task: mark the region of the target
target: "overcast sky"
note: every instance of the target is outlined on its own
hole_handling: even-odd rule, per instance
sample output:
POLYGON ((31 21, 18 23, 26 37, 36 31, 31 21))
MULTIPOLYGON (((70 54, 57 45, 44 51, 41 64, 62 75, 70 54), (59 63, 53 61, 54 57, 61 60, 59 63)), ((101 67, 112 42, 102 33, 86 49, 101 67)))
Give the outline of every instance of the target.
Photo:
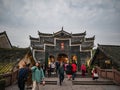
POLYGON ((101 44, 105 44, 120 45, 120 0, 0 0, 0 32, 6 31, 9 38, 12 44, 13 45, 21 47, 28 47, 30 44, 29 35, 33 36, 34 37, 38 37, 38 29, 40 32, 47 33, 52 33, 61 30, 62 26, 64 27, 64 30, 70 33, 81 33, 85 31, 87 32, 86 38, 87 37, 91 37, 95 35, 95 46, 97 46, 97 43, 101 44))

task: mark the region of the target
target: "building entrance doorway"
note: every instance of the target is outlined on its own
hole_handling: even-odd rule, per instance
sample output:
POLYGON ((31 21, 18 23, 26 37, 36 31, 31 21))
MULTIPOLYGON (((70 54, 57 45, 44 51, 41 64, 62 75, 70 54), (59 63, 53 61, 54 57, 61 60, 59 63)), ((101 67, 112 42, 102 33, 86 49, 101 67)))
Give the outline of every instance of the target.
POLYGON ((68 57, 66 54, 62 53, 61 53, 59 54, 58 55, 57 60, 60 62, 68 63, 69 62, 68 57))
POLYGON ((78 63, 77 60, 77 56, 76 55, 72 55, 71 60, 71 62, 73 62, 77 64, 78 63))
POLYGON ((55 57, 52 55, 50 55, 48 59, 48 65, 52 64, 51 63, 51 62, 55 62, 55 57))

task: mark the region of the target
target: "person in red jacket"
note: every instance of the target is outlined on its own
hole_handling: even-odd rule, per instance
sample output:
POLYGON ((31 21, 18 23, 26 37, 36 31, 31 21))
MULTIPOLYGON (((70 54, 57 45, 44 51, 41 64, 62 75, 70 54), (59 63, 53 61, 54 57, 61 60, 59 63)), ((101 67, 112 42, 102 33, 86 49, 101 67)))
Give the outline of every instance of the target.
POLYGON ((82 76, 85 76, 86 68, 86 67, 83 63, 81 66, 82 76))
POLYGON ((75 62, 73 60, 72 67, 72 80, 74 80, 76 76, 77 66, 75 62))

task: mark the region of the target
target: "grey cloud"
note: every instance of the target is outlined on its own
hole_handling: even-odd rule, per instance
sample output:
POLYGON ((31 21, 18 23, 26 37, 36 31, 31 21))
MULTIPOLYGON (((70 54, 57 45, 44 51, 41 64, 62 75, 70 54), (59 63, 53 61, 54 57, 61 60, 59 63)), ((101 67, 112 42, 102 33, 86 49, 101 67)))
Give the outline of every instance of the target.
MULTIPOLYGON (((10 28, 8 30, 12 31, 16 30, 15 34, 17 35, 18 33, 18 31, 22 33, 23 32, 28 34, 25 35, 24 33, 23 35, 26 39, 24 40, 27 40, 26 36, 27 35, 32 34, 34 31, 34 36, 38 29, 42 31, 40 32, 49 32, 51 33, 61 29, 61 27, 64 26, 66 31, 71 32, 82 32, 86 31, 80 28, 82 28, 86 29, 89 33, 93 32, 92 34, 93 36, 95 32, 96 36, 97 34, 99 39, 97 39, 99 43, 100 38, 101 38, 97 32, 98 32, 101 34, 108 31, 113 33, 120 32, 120 18, 119 20, 120 12, 120 1, 118 0, 72 0, 0 0, 0 26, 6 27, 10 28)), ((21 41, 22 43, 23 38, 20 38, 21 36, 18 36, 20 42, 21 41)), ((14 38, 13 42, 15 42, 16 41, 16 44, 19 44, 14 38)), ((116 38, 114 34, 112 37, 116 38)), ((118 35, 117 34, 118 37, 117 38, 120 36, 118 35)), ((108 40, 108 38, 105 39, 108 40)), ((28 43, 29 41, 29 40, 27 41, 28 43)))

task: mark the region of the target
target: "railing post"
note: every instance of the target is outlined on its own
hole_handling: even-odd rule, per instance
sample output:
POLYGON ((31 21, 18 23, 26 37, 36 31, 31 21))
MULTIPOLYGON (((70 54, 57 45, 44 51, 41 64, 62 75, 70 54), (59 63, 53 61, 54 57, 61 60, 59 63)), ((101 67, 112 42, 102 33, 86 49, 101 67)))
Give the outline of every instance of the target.
POLYGON ((97 66, 96 68, 98 69, 96 70, 100 73, 98 73, 101 78, 101 71, 100 67, 97 66))
POLYGON ((107 80, 107 70, 105 68, 105 77, 107 80))
POLYGON ((112 67, 113 79, 114 82, 115 80, 115 71, 113 67, 112 67))

